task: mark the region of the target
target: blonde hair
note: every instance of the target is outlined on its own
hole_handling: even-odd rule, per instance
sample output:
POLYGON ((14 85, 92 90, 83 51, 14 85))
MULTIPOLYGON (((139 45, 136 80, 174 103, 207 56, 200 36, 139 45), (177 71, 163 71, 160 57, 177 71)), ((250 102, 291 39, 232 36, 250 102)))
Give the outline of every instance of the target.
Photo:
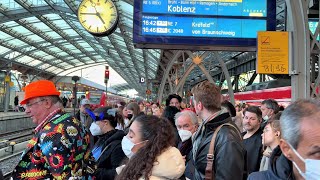
POLYGON ((271 120, 267 122, 267 125, 270 124, 271 129, 276 132, 280 132, 281 131, 280 124, 280 120, 271 120))

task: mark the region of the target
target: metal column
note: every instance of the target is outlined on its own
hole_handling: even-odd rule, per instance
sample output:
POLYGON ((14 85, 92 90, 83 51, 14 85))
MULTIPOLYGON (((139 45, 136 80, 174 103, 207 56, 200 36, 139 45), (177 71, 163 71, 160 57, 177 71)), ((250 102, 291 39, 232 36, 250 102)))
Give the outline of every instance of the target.
POLYGON ((162 78, 161 85, 160 83, 160 88, 158 94, 159 92, 159 102, 161 105, 163 96, 164 88, 164 87, 169 76, 169 73, 174 63, 183 52, 181 51, 177 51, 173 58, 171 60, 168 64, 165 71, 164 76, 162 78))
POLYGON ((305 0, 286 0, 288 16, 287 20, 288 24, 287 29, 288 31, 292 32, 293 41, 292 46, 292 63, 290 68, 292 91, 292 102, 300 98, 310 98, 310 39, 308 23, 308 19, 307 10, 308 6, 305 0))
POLYGON ((219 61, 220 65, 225 76, 225 78, 227 81, 228 87, 228 91, 230 99, 230 102, 234 105, 235 105, 235 101, 234 94, 231 81, 230 75, 226 66, 224 62, 220 57, 217 52, 214 52, 214 54, 215 58, 219 61))
MULTIPOLYGON (((8 112, 9 108, 10 98, 10 81, 12 80, 7 81, 6 79, 5 82, 5 91, 6 89, 5 94, 4 108, 4 112, 8 112)), ((6 76, 10 78, 8 79, 11 79, 10 74, 10 70, 7 70, 7 74, 6 76)))

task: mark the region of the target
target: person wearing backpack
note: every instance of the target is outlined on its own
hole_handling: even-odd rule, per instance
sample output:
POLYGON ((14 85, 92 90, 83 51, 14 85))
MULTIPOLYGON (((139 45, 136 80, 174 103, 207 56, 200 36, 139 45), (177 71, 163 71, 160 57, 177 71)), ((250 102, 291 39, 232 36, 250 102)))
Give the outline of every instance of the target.
POLYGON ((220 180, 238 180, 246 178, 246 151, 242 144, 242 137, 237 127, 232 121, 232 120, 226 108, 221 108, 221 95, 219 87, 207 81, 204 81, 192 88, 194 106, 197 114, 202 120, 202 122, 193 136, 192 143, 193 141, 193 156, 195 169, 194 174, 194 180, 207 180, 211 179, 220 180))

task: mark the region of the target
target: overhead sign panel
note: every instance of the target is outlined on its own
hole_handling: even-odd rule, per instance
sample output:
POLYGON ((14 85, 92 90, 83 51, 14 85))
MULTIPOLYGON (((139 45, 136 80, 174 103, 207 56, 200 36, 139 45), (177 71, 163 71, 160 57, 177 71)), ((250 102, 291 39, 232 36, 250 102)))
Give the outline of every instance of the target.
POLYGON ((198 15, 207 15, 228 16, 245 16, 266 17, 267 8, 267 4, 266 0, 259 0, 259 2, 256 0, 143 0, 143 6, 142 8, 144 13, 167 14, 175 14, 198 15))
POLYGON ((257 19, 238 19, 216 18, 198 18, 186 17, 182 19, 179 17, 155 16, 142 16, 142 35, 164 35, 168 36, 203 37, 213 37, 236 38, 256 38, 256 32, 266 27, 266 21, 257 19), (243 27, 253 27, 251 28, 241 28, 243 27))
POLYGON ((275 30, 275 15, 276 9, 275 4, 275 0, 214 0, 165 0, 135 0, 134 9, 134 36, 133 40, 136 46, 141 48, 182 49, 208 49, 224 48, 220 50, 239 50, 239 47, 246 48, 246 50, 256 50, 256 36, 258 31, 275 30))

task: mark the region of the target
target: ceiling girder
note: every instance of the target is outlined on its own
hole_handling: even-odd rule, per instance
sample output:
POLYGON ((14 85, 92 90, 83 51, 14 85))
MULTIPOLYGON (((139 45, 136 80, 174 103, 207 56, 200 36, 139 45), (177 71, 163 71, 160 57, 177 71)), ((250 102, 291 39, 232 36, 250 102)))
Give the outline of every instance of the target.
POLYGON ((56 5, 51 6, 53 7, 47 6, 34 7, 28 10, 24 9, 10 10, 6 10, 2 8, 0 8, 0 12, 5 15, 4 16, 0 16, 0 24, 3 23, 10 22, 8 21, 13 21, 26 18, 33 17, 38 15, 55 14, 67 13, 71 13, 73 12, 69 9, 62 6, 56 5))
MULTIPOLYGON (((54 24, 47 19, 48 18, 41 16, 43 15, 39 15, 35 16, 37 18, 43 23, 46 25, 58 34, 65 39, 71 44, 77 48, 83 53, 87 55, 89 54, 77 43, 70 42, 69 39, 65 32, 64 32, 60 29, 54 24)), ((15 0, 16 2, 27 10, 29 11, 30 7, 30 6, 27 2, 23 2, 20 0, 15 0)), ((80 59, 77 59, 80 61, 85 64, 86 64, 86 62, 80 59)), ((94 58, 90 58, 93 59, 95 61, 97 60, 94 58)), ((90 57, 89 55, 88 57, 90 57)))
MULTIPOLYGON (((34 27, 30 24, 27 24, 25 23, 26 21, 23 22, 23 20, 17 20, 16 22, 22 26, 35 34, 36 34, 47 42, 51 43, 54 46, 65 52, 70 56, 74 57, 76 59, 82 59, 78 56, 77 56, 72 52, 68 49, 55 43, 55 40, 49 37, 43 32, 40 30, 34 27)), ((58 55, 60 56, 55 58, 60 59, 64 61, 65 62, 67 62, 67 61, 64 56, 58 55)), ((73 65, 75 65, 74 63, 70 62, 67 63, 69 63, 73 65)), ((44 63, 46 63, 45 61, 44 63)))
MULTIPOLYGON (((126 45, 127 49, 128 50, 133 63, 134 67, 135 68, 137 72, 139 77, 142 77, 140 69, 136 63, 137 59, 132 51, 133 51, 130 42, 128 42, 128 41, 125 37, 121 37, 123 38, 126 45)), ((120 30, 123 33, 121 34, 125 34, 125 33, 122 27, 121 17, 119 17, 119 21, 118 26, 120 30)), ((117 6, 117 3, 116 4, 117 6)))
POLYGON ((146 77, 145 77, 147 82, 148 81, 150 81, 148 80, 152 78, 149 77, 148 66, 148 56, 145 51, 147 50, 143 50, 143 55, 144 65, 144 69, 146 77))
MULTIPOLYGON (((108 36, 109 40, 111 43, 115 48, 115 49, 123 62, 125 63, 126 67, 132 67, 133 65, 128 62, 127 58, 123 56, 123 53, 118 46, 118 45, 114 39, 113 34, 112 34, 108 36)), ((138 77, 134 76, 138 73, 132 71, 133 69, 131 68, 129 68, 129 69, 131 76, 128 76, 132 78, 133 78, 130 83, 133 83, 134 87, 138 87, 137 83, 135 83, 134 79, 137 79, 138 81, 138 77)), ((133 70, 135 70, 136 71, 136 69, 133 70)))
MULTIPOLYGON (((60 29, 54 24, 47 19, 46 17, 40 16, 35 16, 39 19, 50 28, 59 35, 65 39, 72 45, 77 48, 77 49, 83 53, 88 57, 94 61, 98 61, 97 60, 96 58, 91 56, 84 48, 77 43, 73 41, 71 41, 67 34, 60 29)), ((85 64, 87 62, 80 59, 78 60, 85 64)))
MULTIPOLYGON (((57 33, 62 37, 68 40, 68 38, 66 34, 63 31, 56 27, 53 23, 48 21, 46 17, 44 17, 41 15, 35 17, 39 19, 39 20, 50 28, 57 33)), ((20 0, 16 0, 17 3, 29 11, 30 8, 27 8, 31 6, 26 3, 28 2, 23 2, 20 0)), ((90 55, 77 43, 76 43, 68 42, 73 45, 77 48, 82 52, 87 55, 90 55)), ((27 25, 25 28, 32 32, 35 31, 35 27, 30 27, 31 25, 28 27, 27 25)), ((75 58, 76 58, 71 51, 65 48, 62 48, 66 50, 65 52, 74 57, 75 58)), ((60 57, 54 56, 55 57, 58 59, 61 59, 63 62, 68 63, 66 60, 60 57)), ((43 40, 44 39, 50 42, 50 37, 44 37, 43 35, 43 40)), ((85 64, 87 63, 80 58, 79 61, 85 64)), ((91 58, 91 56, 87 56, 89 57, 95 61, 97 60, 95 58, 91 58)), ((62 46, 55 46, 57 47, 62 50, 61 47, 62 46)), ((20 19, 19 24, 23 22, 20 19)), ((38 30, 39 32, 40 35, 42 31, 38 30)), ((43 64, 46 63, 51 64, 45 61, 43 64)), ((37 34, 39 33, 34 33, 37 34)), ((25 25, 24 23, 23 25, 25 25)), ((41 36, 40 37, 42 38, 41 36)), ((52 40, 51 41, 52 43, 52 40)))
MULTIPOLYGON (((48 54, 54 57, 59 58, 60 58, 58 54, 52 51, 42 47, 36 43, 34 42, 26 36, 15 31, 7 27, 3 24, 0 25, 0 30, 15 38, 20 40, 29 45, 35 47, 48 54)), ((62 69, 66 69, 64 68, 66 67, 60 66, 57 64, 52 63, 42 59, 42 62, 45 62, 51 65, 52 66, 56 66, 62 69)), ((18 51, 19 52, 17 48, 16 51, 18 51)))
MULTIPOLYGON (((0 57, 1 62, 2 61, 9 62, 15 64, 19 66, 25 67, 27 69, 32 69, 36 72, 40 71, 40 68, 39 70, 35 69, 31 66, 29 66, 29 65, 14 61, 10 59, 4 57, 0 57)), ((49 75, 51 76, 56 74, 54 74, 49 72, 48 72, 42 72, 49 75)))
MULTIPOLYGON (((82 29, 76 16, 77 12, 77 7, 80 0, 67 0, 61 1, 45 0, 41 1, 13 0, 18 4, 20 9, 10 9, 0 4, 0 26, 7 22, 14 21, 19 25, 9 23, 7 27, 1 26, 1 30, 5 33, 27 44, 20 46, 10 42, 10 38, 0 40, 0 45, 8 49, 0 56, 7 57, 12 57, 10 61, 17 63, 21 63, 17 60, 26 56, 39 60, 40 63, 34 67, 30 67, 26 66, 25 68, 33 68, 37 70, 41 73, 48 73, 45 68, 50 67, 50 71, 55 70, 55 73, 50 73, 50 76, 58 74, 65 71, 66 67, 61 65, 61 62, 67 63, 67 69, 80 67, 84 65, 99 64, 105 62, 118 72, 127 82, 141 94, 145 94, 145 89, 139 82, 139 77, 145 77, 149 79, 155 75, 157 70, 153 69, 159 64, 158 51, 148 50, 137 50, 133 48, 132 37, 133 29, 130 22, 134 20, 131 10, 127 11, 123 11, 117 1, 120 17, 118 29, 109 37, 101 38, 93 37, 82 29), (70 28, 78 34, 76 36, 68 34, 55 23, 48 14, 56 14, 70 26, 70 28), (21 26, 36 35, 42 39, 36 42, 29 38, 30 34, 25 34, 17 32, 12 29, 21 26), (54 38, 33 24, 40 22, 47 26, 60 37, 54 38), (90 46, 89 51, 80 45, 79 41, 85 42, 90 46), (46 54, 55 58, 50 60, 46 58, 46 54), (76 48, 66 48, 65 44, 75 47, 76 48), (29 17, 34 17, 31 22, 27 21, 29 17), (42 51, 40 54, 36 51, 42 51), (64 7, 65 3, 68 7, 64 7), (79 60, 83 64, 78 63, 79 60), (61 52, 64 52, 62 56, 61 52)), ((123 0, 128 4, 133 5, 133 0, 123 0)), ((25 61, 30 63, 31 60, 25 61)))

